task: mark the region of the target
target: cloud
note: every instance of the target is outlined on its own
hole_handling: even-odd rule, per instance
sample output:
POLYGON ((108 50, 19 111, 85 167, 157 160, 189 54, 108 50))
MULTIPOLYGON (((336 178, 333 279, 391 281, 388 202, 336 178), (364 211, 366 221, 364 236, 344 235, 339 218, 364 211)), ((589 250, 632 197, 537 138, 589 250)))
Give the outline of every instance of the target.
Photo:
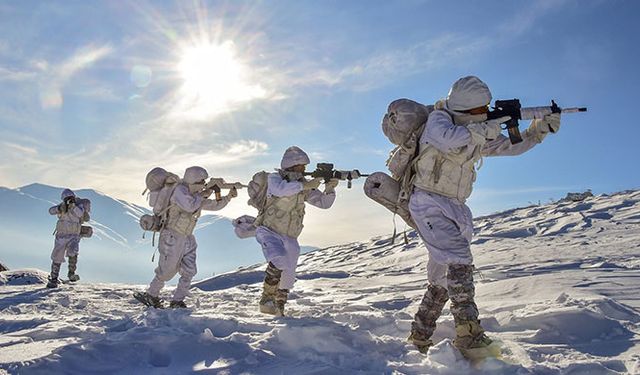
MULTIPOLYGON (((470 58, 478 59, 488 55, 489 51, 512 43, 534 28, 538 20, 566 5, 567 1, 556 1, 546 0, 533 3, 521 8, 516 16, 506 17, 504 22, 482 33, 473 33, 445 32, 426 41, 410 45, 374 53, 361 59, 344 64, 327 67, 329 62, 322 60, 295 61, 289 71, 285 71, 287 78, 281 80, 287 83, 289 89, 297 89, 315 86, 364 92, 379 88, 420 73, 464 63, 470 58)), ((302 56, 309 55, 304 51, 297 51, 302 56)))
POLYGON ((28 81, 33 80, 37 76, 35 72, 29 71, 24 71, 7 68, 0 66, 0 82, 5 81, 16 81, 14 82, 28 81))
POLYGON ((113 52, 113 48, 109 45, 98 46, 88 45, 80 48, 70 57, 59 64, 51 67, 46 61, 39 62, 36 66, 43 70, 43 79, 40 83, 40 103, 43 109, 51 109, 60 108, 64 102, 62 91, 64 87, 74 75, 92 66, 98 61, 104 58, 113 52))

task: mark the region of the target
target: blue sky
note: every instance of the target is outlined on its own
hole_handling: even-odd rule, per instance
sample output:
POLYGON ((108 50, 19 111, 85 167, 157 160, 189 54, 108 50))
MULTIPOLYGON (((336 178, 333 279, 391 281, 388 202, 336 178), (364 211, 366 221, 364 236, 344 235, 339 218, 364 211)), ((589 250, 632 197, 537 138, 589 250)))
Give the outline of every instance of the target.
MULTIPOLYGON (((210 1, 206 2, 78 1, 25 1, 0 3, 0 185, 12 187, 38 182, 59 186, 86 187, 141 204, 145 172, 155 166, 165 166, 179 173, 189 166, 199 164, 216 176, 247 181, 255 171, 277 167, 284 148, 295 144, 310 152, 313 162, 334 162, 339 168, 381 172, 391 145, 380 131, 380 121, 390 100, 405 97, 429 104, 445 96, 452 82, 464 75, 475 74, 488 83, 495 98, 520 98, 524 106, 546 105, 553 98, 562 106, 588 106, 589 113, 564 116, 562 130, 526 155, 485 160, 469 204, 475 215, 563 196, 568 192, 589 189, 599 193, 640 187, 637 147, 640 131, 637 123, 639 36, 639 1, 483 1, 453 2, 409 0, 405 1, 210 1)), ((327 212, 310 209, 301 242, 319 247, 391 232, 391 216, 363 195, 360 182, 349 191, 342 185, 334 208, 327 212)), ((243 196, 221 214, 232 216, 250 211, 243 196)))

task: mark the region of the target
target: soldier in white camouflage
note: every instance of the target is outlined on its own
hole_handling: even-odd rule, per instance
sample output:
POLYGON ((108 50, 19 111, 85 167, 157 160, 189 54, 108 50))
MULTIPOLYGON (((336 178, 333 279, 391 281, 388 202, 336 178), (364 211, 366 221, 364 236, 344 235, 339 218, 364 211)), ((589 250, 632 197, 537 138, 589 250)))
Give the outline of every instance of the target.
POLYGON ((532 122, 523 134, 523 141, 513 145, 508 138, 500 134, 501 126, 510 117, 488 120, 487 115, 492 98, 488 86, 475 76, 468 76, 460 79, 454 83, 446 99, 436 102, 434 111, 429 114, 424 130, 420 137, 420 153, 415 165, 414 189, 409 202, 409 210, 429 253, 428 272, 428 286, 414 319, 409 339, 420 352, 426 353, 433 344, 431 340, 437 321, 447 301, 451 300, 451 312, 454 317, 456 329, 455 346, 467 357, 487 355, 491 341, 485 334, 480 322, 478 309, 474 300, 473 259, 470 248, 473 227, 472 214, 465 202, 470 195, 476 176, 476 163, 486 156, 512 156, 522 154, 541 142, 551 132, 556 133, 560 126, 560 114, 551 114, 532 122))

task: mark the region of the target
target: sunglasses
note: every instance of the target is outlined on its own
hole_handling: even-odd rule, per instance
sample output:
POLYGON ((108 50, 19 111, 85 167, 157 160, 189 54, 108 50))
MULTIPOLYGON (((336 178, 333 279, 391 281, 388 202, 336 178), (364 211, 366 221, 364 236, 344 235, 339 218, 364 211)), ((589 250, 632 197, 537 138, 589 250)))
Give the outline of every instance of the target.
POLYGON ((482 106, 478 107, 463 111, 458 111, 460 112, 472 115, 476 115, 485 114, 489 112, 489 105, 485 105, 487 106, 482 106))

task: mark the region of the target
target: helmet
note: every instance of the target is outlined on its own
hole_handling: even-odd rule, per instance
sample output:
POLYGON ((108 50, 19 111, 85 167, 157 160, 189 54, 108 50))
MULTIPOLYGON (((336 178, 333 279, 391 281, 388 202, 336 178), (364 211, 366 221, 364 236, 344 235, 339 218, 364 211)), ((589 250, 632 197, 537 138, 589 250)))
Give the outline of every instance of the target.
POLYGON ((67 198, 71 197, 75 197, 75 193, 71 190, 67 188, 66 188, 62 191, 61 195, 61 199, 64 200, 67 198))
POLYGON ((206 170, 199 166, 193 166, 186 169, 184 174, 183 181, 190 185, 204 180, 208 178, 208 174, 206 170))
POLYGON ((492 99, 491 93, 487 85, 477 77, 473 76, 467 76, 457 80, 452 86, 446 99, 447 107, 449 110, 456 111, 464 111, 488 105, 492 99))
POLYGON ((296 146, 290 146, 285 152, 282 159, 281 164, 281 169, 286 169, 296 165, 305 165, 310 163, 310 160, 308 156, 303 150, 296 146))

